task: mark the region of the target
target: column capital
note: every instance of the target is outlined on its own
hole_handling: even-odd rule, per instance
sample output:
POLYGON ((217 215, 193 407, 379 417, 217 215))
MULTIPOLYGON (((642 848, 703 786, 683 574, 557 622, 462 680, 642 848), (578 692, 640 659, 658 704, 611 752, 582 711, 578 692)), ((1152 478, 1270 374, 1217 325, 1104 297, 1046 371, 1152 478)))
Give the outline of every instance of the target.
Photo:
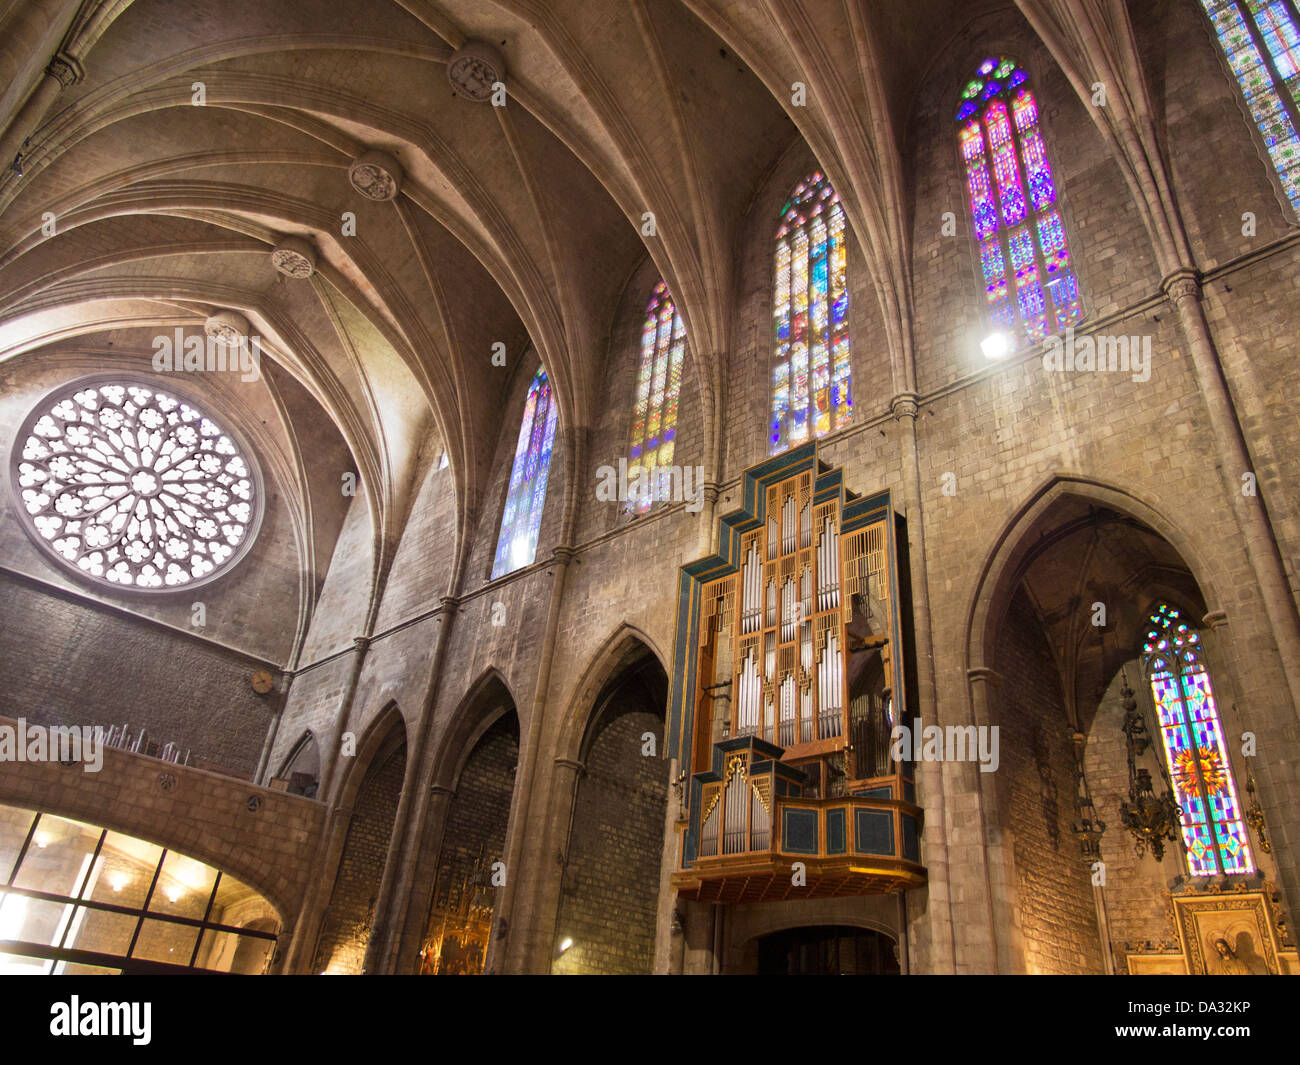
POLYGON ((431 795, 441 797, 445 797, 449 798, 455 795, 455 789, 441 784, 435 784, 430 786, 429 790, 431 795))
POLYGON ((453 614, 457 612, 461 602, 460 597, 448 595, 439 598, 440 605, 444 613, 453 614))
POLYGON ((999 674, 989 667, 979 666, 967 670, 967 678, 970 683, 982 682, 992 684, 999 684, 1001 680, 999 674))
POLYGON ((46 73, 59 81, 62 88, 66 89, 80 81, 84 78, 85 74, 82 64, 73 56, 66 52, 60 51, 54 55, 46 69, 46 73))
POLYGON ((558 545, 553 548, 553 560, 566 566, 575 559, 578 553, 575 547, 564 545, 558 545))
POLYGON ((1202 284, 1199 272, 1191 268, 1183 268, 1169 275, 1162 280, 1161 287, 1167 299, 1176 304, 1190 298, 1199 298, 1202 290, 1202 284))
POLYGON ((554 764, 558 767, 572 770, 575 774, 585 771, 585 763, 567 758, 561 757, 555 759, 554 764))
POLYGON ((1203 624, 1216 631, 1228 625, 1228 618, 1226 612, 1222 610, 1211 610, 1205 614, 1202 620, 1203 624))
POLYGON ((905 418, 915 418, 919 409, 919 394, 915 392, 905 391, 894 396, 891 402, 891 412, 896 421, 905 418))
POLYGON ((354 649, 360 653, 364 653, 368 648, 373 640, 368 636, 359 636, 353 638, 354 649))

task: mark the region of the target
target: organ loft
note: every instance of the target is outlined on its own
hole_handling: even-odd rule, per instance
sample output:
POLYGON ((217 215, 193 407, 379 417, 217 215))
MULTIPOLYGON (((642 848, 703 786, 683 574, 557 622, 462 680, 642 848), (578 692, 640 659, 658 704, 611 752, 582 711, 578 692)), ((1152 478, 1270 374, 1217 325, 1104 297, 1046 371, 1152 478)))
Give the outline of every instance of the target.
POLYGON ((1292 0, 586 0, 25 0, 0 7, 0 973, 18 975, 742 975, 1296 975, 1300 876, 1300 361, 1300 4, 1292 0))

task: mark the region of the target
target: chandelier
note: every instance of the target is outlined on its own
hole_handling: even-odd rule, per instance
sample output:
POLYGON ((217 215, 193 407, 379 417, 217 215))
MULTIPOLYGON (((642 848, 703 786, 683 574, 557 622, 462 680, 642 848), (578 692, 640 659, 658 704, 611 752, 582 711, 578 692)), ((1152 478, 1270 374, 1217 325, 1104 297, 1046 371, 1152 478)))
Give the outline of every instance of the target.
POLYGON ((1122 824, 1134 836, 1136 856, 1142 857, 1149 848, 1157 862, 1163 859, 1165 841, 1175 842, 1182 812, 1168 789, 1160 796, 1155 795, 1150 771, 1138 767, 1137 761, 1152 743, 1142 714, 1137 710, 1137 701, 1124 676, 1121 692, 1125 714, 1122 728, 1126 736, 1129 779, 1129 799, 1120 803, 1122 824))

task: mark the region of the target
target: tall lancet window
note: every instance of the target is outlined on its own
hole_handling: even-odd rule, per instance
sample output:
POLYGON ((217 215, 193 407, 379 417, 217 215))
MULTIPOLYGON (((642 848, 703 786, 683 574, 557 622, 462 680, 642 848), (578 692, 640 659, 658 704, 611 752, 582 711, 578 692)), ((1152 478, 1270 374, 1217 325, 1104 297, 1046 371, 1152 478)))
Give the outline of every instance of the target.
POLYGON ((769 442, 772 455, 849 424, 852 414, 849 350, 848 295, 846 280, 846 217, 837 195, 825 176, 816 171, 798 185, 782 210, 776 237, 774 306, 775 344, 772 415, 769 442))
MULTIPOLYGON (((654 289, 646 309, 642 332, 629 465, 654 470, 672 466, 674 456, 678 405, 686 343, 685 327, 666 284, 660 281, 654 289)), ((640 492, 628 502, 627 509, 633 513, 642 513, 650 509, 655 500, 655 492, 640 492)), ((657 478, 638 479, 637 484, 645 484, 657 478)))
POLYGON ((1294 0, 1201 0, 1229 65, 1240 86, 1247 107, 1258 128, 1284 194, 1295 210, 1300 213, 1300 84, 1300 20, 1294 0))
POLYGON ((989 58, 981 64, 974 78, 966 85, 958 112, 959 141, 990 319, 993 327, 1019 341, 1033 341, 1063 330, 1082 316, 1079 289, 1058 204, 1058 191, 1043 139, 1037 104, 1023 67, 1007 58, 989 58))
POLYGON ((1198 634, 1190 629, 1177 610, 1163 603, 1150 616, 1143 648, 1143 663, 1149 677, 1170 777, 1182 814, 1182 831, 1192 875, 1248 874, 1254 871, 1247 835, 1227 753, 1215 696, 1198 634))
POLYGON ((523 415, 492 573, 493 579, 534 562, 545 497, 547 479, 557 421, 558 407, 544 369, 539 368, 530 386, 523 415))

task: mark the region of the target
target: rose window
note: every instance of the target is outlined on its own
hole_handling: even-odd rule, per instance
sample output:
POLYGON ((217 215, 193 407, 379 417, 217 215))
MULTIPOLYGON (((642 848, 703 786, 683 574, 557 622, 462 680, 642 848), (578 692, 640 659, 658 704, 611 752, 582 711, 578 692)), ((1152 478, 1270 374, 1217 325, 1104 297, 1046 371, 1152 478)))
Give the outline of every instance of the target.
POLYGON ((239 561, 255 533, 261 509, 260 484, 248 458, 229 433, 195 405, 163 391, 133 382, 81 383, 53 394, 32 414, 19 435, 13 460, 14 481, 30 531, 46 550, 84 576, 122 588, 165 591, 212 579, 239 561))

